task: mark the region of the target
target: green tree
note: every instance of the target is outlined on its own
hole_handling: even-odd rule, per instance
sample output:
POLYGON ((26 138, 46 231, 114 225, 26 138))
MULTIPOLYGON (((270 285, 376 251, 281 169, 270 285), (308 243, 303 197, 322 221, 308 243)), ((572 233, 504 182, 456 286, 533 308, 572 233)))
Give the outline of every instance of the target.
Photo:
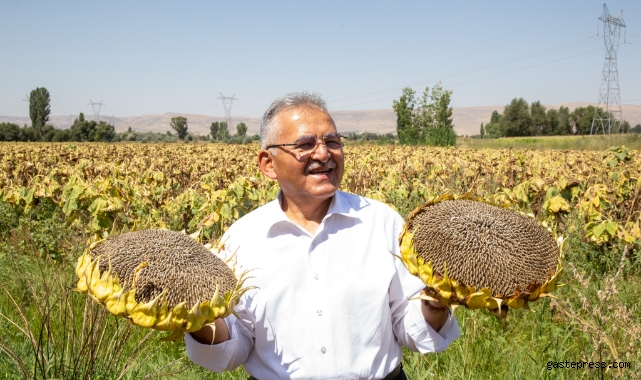
POLYGON ((526 136, 530 135, 532 127, 532 119, 530 115, 528 103, 522 98, 518 99, 514 98, 509 105, 506 105, 500 122, 501 135, 505 137, 522 136, 526 136))
POLYGON ((641 124, 638 124, 630 130, 630 132, 637 133, 641 133, 641 124))
POLYGON ((416 106, 415 93, 416 92, 409 87, 407 87, 402 90, 402 94, 398 101, 396 100, 393 101, 393 108, 397 118, 397 134, 399 138, 399 142, 402 144, 418 144, 420 132, 413 122, 413 117, 414 109, 416 106))
POLYGON ((227 122, 220 122, 219 127, 219 133, 218 131, 219 139, 221 140, 228 139, 230 135, 227 122))
POLYGON ((499 114, 497 110, 494 110, 491 116, 490 124, 491 123, 497 124, 499 123, 501 118, 501 114, 499 114))
MULTIPOLYGON (((433 88, 430 97, 431 102, 427 107, 428 111, 431 115, 432 125, 426 125, 424 130, 426 137, 424 141, 427 145, 438 146, 455 146, 457 136, 454 129, 452 116, 453 110, 450 104, 452 91, 446 91, 442 89, 439 82, 433 88)), ((427 86, 425 91, 428 91, 427 86)))
POLYGON ((62 139, 66 137, 69 140, 83 142, 107 142, 114 141, 117 137, 114 126, 103 121, 97 122, 93 120, 86 120, 83 113, 80 113, 78 118, 74 120, 74 122, 70 128, 67 135, 57 133, 57 139, 62 139))
POLYGON ((481 122, 480 131, 480 138, 483 139, 485 134, 484 124, 482 123, 481 122))
MULTIPOLYGON (((579 107, 574 110, 570 115, 570 120, 571 130, 576 134, 586 135, 591 133, 593 119, 596 112, 604 113, 602 112, 604 111, 591 105, 586 107, 579 107)), ((603 131, 599 131, 599 133, 603 133, 603 131)))
POLYGON ((530 116, 532 121, 531 126, 531 132, 530 134, 535 136, 542 135, 550 135, 550 127, 546 113, 546 107, 542 105, 540 101, 534 101, 530 106, 530 116))
POLYGON ((219 131, 220 129, 219 122, 212 122, 210 126, 210 131, 211 139, 215 141, 219 140, 219 131))
POLYGON ((93 132, 91 137, 91 141, 98 142, 108 142, 112 141, 116 135, 114 126, 103 121, 100 121, 93 132))
POLYGON ((431 90, 426 87, 420 100, 416 100, 414 90, 408 87, 403 89, 403 93, 399 99, 393 101, 393 108, 397 116, 397 134, 401 144, 422 144, 442 146, 454 145, 457 137, 453 127, 452 110, 450 103, 452 91, 447 91, 442 88, 439 81, 431 90))
POLYGON ((558 111, 558 123, 556 127, 552 133, 555 135, 567 135, 572 133, 570 121, 570 112, 568 107, 561 106, 558 111))
POLYGON ((628 121, 626 120, 624 120, 621 124, 620 134, 621 133, 629 133, 631 127, 628 121))
POLYGON ((499 124, 501 116, 496 109, 492 113, 490 122, 485 125, 485 135, 489 138, 497 138, 501 137, 501 132, 499 124))
POLYGON ((20 129, 19 125, 11 123, 0 123, 0 141, 20 141, 20 129))
POLYGON ((239 137, 243 138, 246 136, 247 130, 247 125, 246 127, 245 123, 239 123, 236 128, 237 128, 237 133, 235 134, 239 137))
POLYGON ((559 111, 555 109, 548 109, 545 115, 546 121, 547 130, 546 128, 546 135, 552 135, 557 134, 556 132, 559 128, 559 111))
POLYGON ((39 141, 42 140, 44 134, 43 130, 49 120, 50 110, 50 96, 48 90, 43 87, 39 87, 31 91, 29 98, 29 111, 32 127, 35 131, 39 141))
POLYGON ((86 141, 91 141, 90 138, 91 131, 95 128, 95 121, 90 121, 86 120, 83 113, 80 113, 78 118, 76 118, 70 128, 70 139, 73 141, 77 141, 81 142, 86 141))
POLYGON ((171 118, 170 127, 176 131, 180 140, 183 141, 187 135, 188 128, 187 119, 187 118, 180 116, 176 116, 178 117, 171 118))
POLYGON ((69 129, 56 129, 51 139, 52 142, 64 142, 69 141, 71 140, 70 133, 69 129))
POLYGON ((29 142, 33 142, 40 141, 34 128, 30 127, 29 127, 25 124, 23 128, 21 128, 20 133, 20 141, 29 142))

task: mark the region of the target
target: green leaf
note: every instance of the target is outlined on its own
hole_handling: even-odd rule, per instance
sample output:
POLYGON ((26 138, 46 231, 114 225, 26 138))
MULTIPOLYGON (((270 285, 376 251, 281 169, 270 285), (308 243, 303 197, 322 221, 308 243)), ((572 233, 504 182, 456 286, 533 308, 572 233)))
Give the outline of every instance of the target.
POLYGON ((608 221, 605 223, 605 227, 610 236, 614 236, 615 235, 618 228, 618 226, 616 222, 612 221, 608 221))
POLYGON ((96 231, 105 230, 109 228, 110 226, 110 221, 107 217, 99 215, 98 215, 93 218, 92 222, 91 227, 94 232, 96 231))
POLYGON ((99 197, 94 200, 90 206, 89 205, 88 211, 94 215, 95 215, 99 214, 102 210, 106 206, 107 202, 104 198, 100 197, 99 197))
POLYGON ((232 215, 230 207, 228 203, 223 203, 220 210, 220 214, 223 218, 227 219, 231 219, 232 217, 232 215))
POLYGON ((593 235, 597 238, 598 238, 605 232, 606 228, 605 224, 600 224, 594 228, 593 231, 593 235))
POLYGON ((233 192, 236 194, 237 198, 242 198, 243 196, 243 188, 240 184, 236 183, 234 183, 233 188, 233 192))
POLYGON ((78 209, 78 205, 77 200, 84 192, 84 188, 78 186, 74 186, 72 191, 66 200, 62 210, 65 215, 69 215, 72 212, 78 209))

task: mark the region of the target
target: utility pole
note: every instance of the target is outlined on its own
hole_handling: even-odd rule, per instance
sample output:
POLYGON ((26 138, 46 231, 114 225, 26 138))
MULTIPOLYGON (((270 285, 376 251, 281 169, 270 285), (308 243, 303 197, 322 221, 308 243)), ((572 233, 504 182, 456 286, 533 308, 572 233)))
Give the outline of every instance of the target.
POLYGON ((100 103, 93 102, 90 98, 90 103, 87 105, 91 105, 94 113, 94 119, 98 121, 96 122, 100 122, 100 111, 102 106, 105 106, 102 101, 102 99, 100 103))
POLYGON ((220 94, 221 96, 217 99, 221 99, 223 103, 224 109, 225 107, 225 121, 227 124, 228 131, 232 131, 231 116, 231 111, 234 100, 239 100, 235 98, 235 93, 230 97, 225 97, 221 92, 220 94))
POLYGON ((620 92, 617 63, 617 55, 621 29, 626 27, 623 18, 623 9, 617 17, 610 15, 606 3, 603 6, 603 15, 599 18, 603 23, 605 50, 605 61, 603 69, 602 78, 599 94, 597 109, 594 116, 590 134, 598 134, 600 130, 604 133, 610 134, 613 132, 619 132, 622 121, 622 111, 620 97, 620 92), (599 107, 603 108, 602 112, 597 111, 599 107))

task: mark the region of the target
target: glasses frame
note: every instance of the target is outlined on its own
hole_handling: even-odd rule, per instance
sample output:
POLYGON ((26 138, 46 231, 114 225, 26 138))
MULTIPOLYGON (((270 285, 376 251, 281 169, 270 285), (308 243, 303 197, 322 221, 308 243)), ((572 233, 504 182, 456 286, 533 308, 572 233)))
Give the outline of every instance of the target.
MULTIPOLYGON (((335 149, 331 149, 327 147, 325 140, 328 137, 338 137, 342 139, 347 138, 339 133, 331 133, 324 135, 320 138, 315 137, 316 143, 315 147, 309 152, 303 153, 293 152, 291 153, 296 153, 301 156, 309 154, 313 154, 319 146, 318 141, 322 143, 328 151, 335 151, 335 149)), ((293 142, 295 143, 275 144, 270 145, 265 148, 266 150, 274 148, 299 145, 302 142, 293 142)), ((342 149, 346 144, 341 140, 341 147, 338 149, 342 149)))

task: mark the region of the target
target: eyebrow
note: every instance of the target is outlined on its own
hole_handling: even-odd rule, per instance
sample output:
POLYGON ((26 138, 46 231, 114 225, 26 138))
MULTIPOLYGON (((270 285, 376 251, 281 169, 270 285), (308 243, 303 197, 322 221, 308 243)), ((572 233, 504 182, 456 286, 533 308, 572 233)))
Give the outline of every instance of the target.
MULTIPOLYGON (((302 136, 295 140, 294 143, 298 143, 303 141, 307 139, 317 139, 317 137, 312 135, 304 135, 306 136, 302 136)), ((324 135, 322 137, 326 138, 329 137, 335 137, 340 136, 340 133, 336 132, 332 132, 324 135)))

